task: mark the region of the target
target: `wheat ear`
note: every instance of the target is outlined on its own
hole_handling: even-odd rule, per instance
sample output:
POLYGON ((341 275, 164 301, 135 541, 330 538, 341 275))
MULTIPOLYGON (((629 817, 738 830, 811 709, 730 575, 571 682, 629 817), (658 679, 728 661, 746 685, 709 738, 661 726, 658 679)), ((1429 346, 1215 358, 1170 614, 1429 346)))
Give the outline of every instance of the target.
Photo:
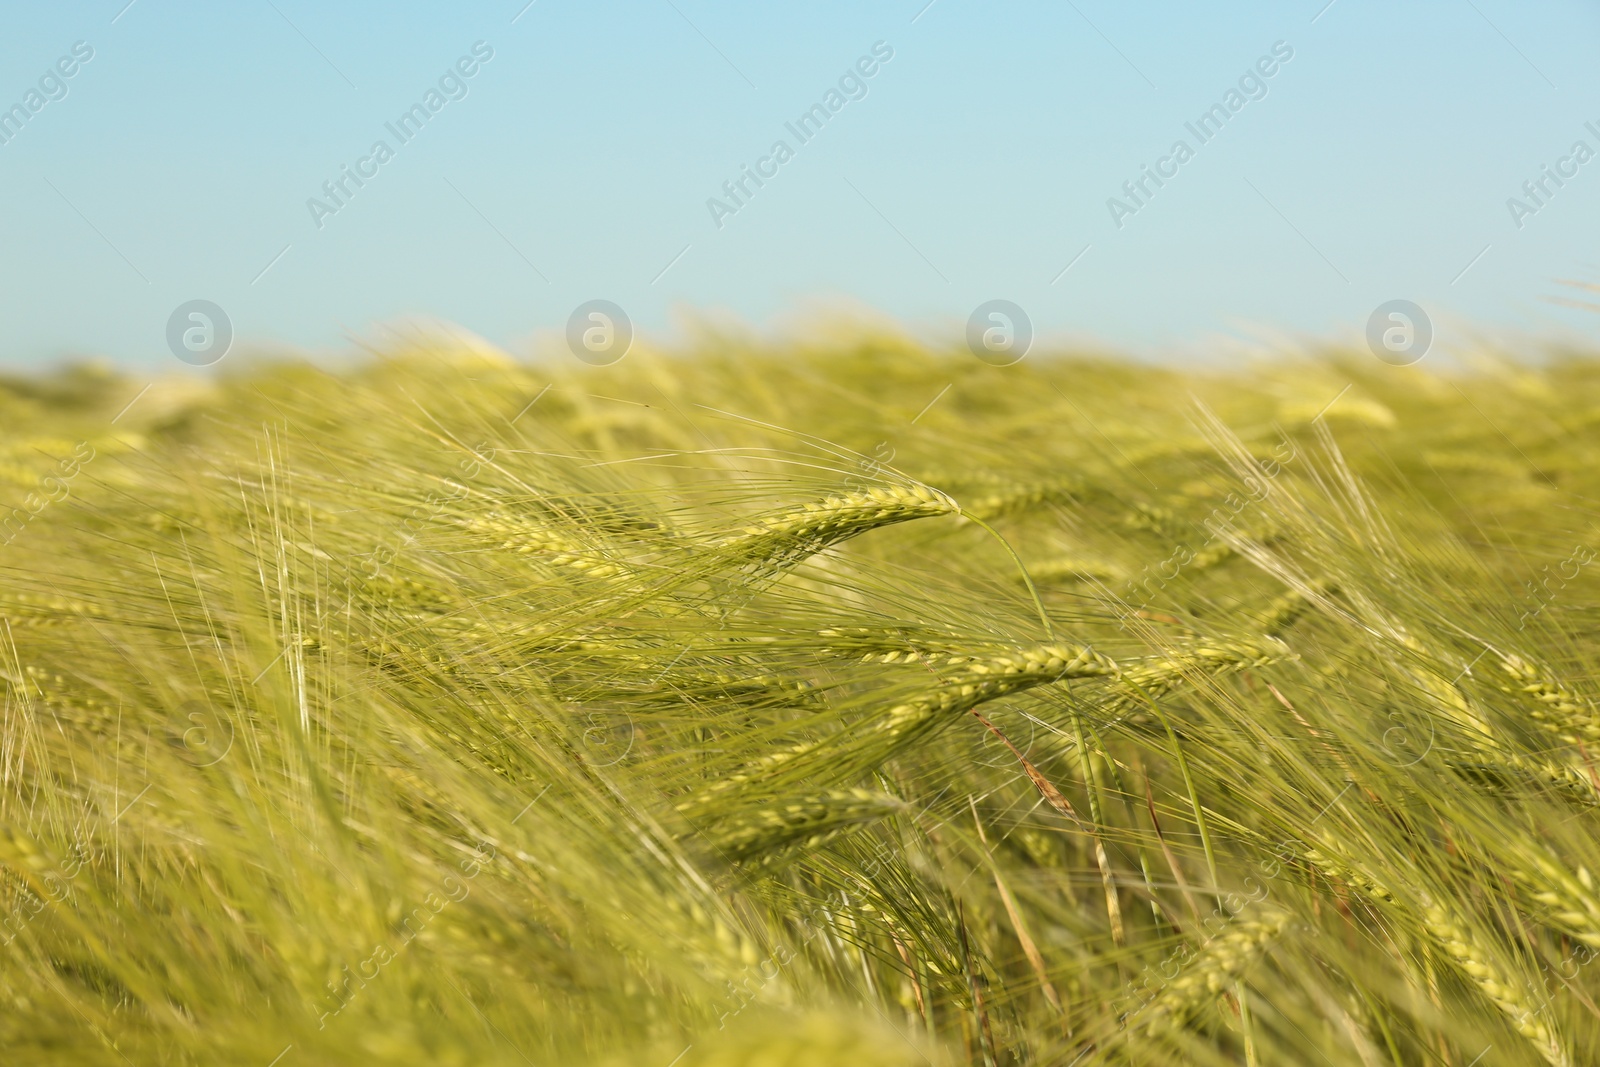
POLYGON ((809 553, 871 529, 916 519, 957 513, 961 510, 952 498, 923 484, 889 486, 836 495, 760 519, 740 532, 719 542, 718 547, 734 554, 764 559, 784 555, 799 549, 809 553))
POLYGON ((1180 1029, 1209 1002, 1236 983, 1281 935, 1290 922, 1290 914, 1267 906, 1253 916, 1237 918, 1222 932, 1205 943, 1194 960, 1159 992, 1142 1011, 1141 1027, 1147 1036, 1154 1037, 1180 1029))
POLYGON ((1500 666, 1514 681, 1504 691, 1532 698, 1533 706, 1528 715, 1543 729, 1571 745, 1593 745, 1600 742, 1600 719, 1586 701, 1543 676, 1534 666, 1518 656, 1512 654, 1501 657, 1500 666))
POLYGON ((863 789, 847 789, 802 796, 773 799, 772 803, 743 808, 707 834, 709 842, 727 859, 740 862, 761 858, 783 849, 799 846, 813 849, 861 824, 873 821, 901 810, 904 805, 896 798, 863 789))
POLYGON ((770 786, 774 777, 795 778, 826 770, 838 775, 885 758, 924 732, 955 720, 958 716, 982 704, 1018 691, 1068 679, 1115 676, 1119 669, 1114 661, 1085 647, 1061 645, 1041 645, 986 658, 951 656, 946 662, 954 671, 941 685, 884 711, 864 734, 807 742, 766 756, 704 790, 697 797, 678 806, 680 810, 692 810, 714 794, 763 780, 770 786))
MULTIPOLYGON (((1423 893, 1421 906, 1415 913, 1435 944, 1503 1014, 1518 1033, 1530 1041, 1552 1067, 1570 1067, 1572 1061, 1563 1044, 1545 1023, 1529 1000, 1526 989, 1500 970, 1484 943, 1460 916, 1446 904, 1423 893)), ((1328 876, 1345 882, 1386 907, 1409 911, 1385 885, 1369 873, 1338 862, 1317 849, 1306 849, 1305 858, 1328 876)))

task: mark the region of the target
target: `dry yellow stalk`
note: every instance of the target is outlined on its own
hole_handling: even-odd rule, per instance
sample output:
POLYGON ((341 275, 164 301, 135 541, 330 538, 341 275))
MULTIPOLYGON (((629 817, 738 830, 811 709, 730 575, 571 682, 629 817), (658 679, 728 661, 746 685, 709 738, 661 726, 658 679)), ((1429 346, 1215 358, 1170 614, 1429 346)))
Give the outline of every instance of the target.
MULTIPOLYGON (((992 855, 987 855, 995 885, 1019 943, 1040 984, 1041 992, 1058 1013, 1064 1013, 1064 1008, 1058 992, 1051 981, 1042 955, 1023 917, 1007 881, 1003 878, 1000 868, 994 863, 992 855)), ((980 841, 987 852, 990 846, 987 835, 977 811, 975 799, 968 797, 980 841)))

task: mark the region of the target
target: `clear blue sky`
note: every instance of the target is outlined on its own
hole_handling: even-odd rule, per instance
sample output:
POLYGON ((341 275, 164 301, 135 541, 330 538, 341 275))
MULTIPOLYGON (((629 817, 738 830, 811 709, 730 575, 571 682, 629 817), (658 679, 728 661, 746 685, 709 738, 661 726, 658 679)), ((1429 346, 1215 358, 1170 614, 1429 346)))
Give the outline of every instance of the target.
POLYGON ((740 4, 693 0, 388 3, 113 1, 9 6, 0 43, 0 108, 46 98, 0 149, 0 361, 31 363, 77 353, 166 366, 165 322, 178 303, 201 297, 225 307, 241 341, 330 348, 408 315, 449 319, 517 351, 540 331, 559 331, 578 303, 600 297, 626 307, 644 336, 670 337, 681 308, 771 325, 819 300, 854 302, 921 328, 958 328, 978 302, 1004 297, 1028 309, 1038 331, 1150 352, 1259 331, 1354 338, 1377 303, 1403 297, 1430 309, 1443 340, 1478 332, 1594 336, 1600 316, 1553 305, 1564 277, 1600 282, 1600 160, 1561 163, 1579 139, 1600 153, 1599 11, 1592 3, 1495 0, 1149 3, 916 0, 740 4), (894 52, 807 144, 786 129, 880 41, 894 52), (1294 52, 1206 144, 1186 129, 1281 40, 1294 52), (492 52, 408 143, 386 129, 481 40, 492 52), (1194 154, 1119 227, 1106 202, 1183 139, 1194 154), (719 228, 706 203, 782 139, 794 152, 719 228), (307 202, 346 167, 377 168, 335 213, 315 220, 307 202), (1516 221, 1506 203, 1548 166, 1577 170, 1560 189, 1547 180, 1539 210, 1516 221), (81 40, 94 54, 58 83, 48 76, 81 40), (369 154, 382 139, 394 154, 380 165, 369 154))

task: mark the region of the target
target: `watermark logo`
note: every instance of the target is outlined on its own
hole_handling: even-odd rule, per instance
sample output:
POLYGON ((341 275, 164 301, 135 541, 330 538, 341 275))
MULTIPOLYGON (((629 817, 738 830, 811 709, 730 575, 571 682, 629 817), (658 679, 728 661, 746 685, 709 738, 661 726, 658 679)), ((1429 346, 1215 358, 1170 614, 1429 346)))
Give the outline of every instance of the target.
POLYGON ((623 721, 605 721, 597 714, 588 715, 589 728, 585 729, 582 736, 584 744, 597 757, 592 764, 597 767, 607 767, 618 763, 630 753, 635 741, 635 726, 631 716, 623 713, 623 721))
POLYGON ((887 42, 880 40, 873 44, 870 55, 861 55, 855 64, 842 72, 835 87, 829 87, 818 102, 814 103, 793 121, 783 123, 796 145, 782 138, 774 140, 766 154, 754 160, 754 164, 741 164, 739 175, 722 184, 721 197, 712 196, 705 201, 712 222, 719 231, 724 227, 726 218, 737 214, 767 182, 777 177, 783 165, 795 157, 798 148, 819 135, 827 123, 851 102, 864 99, 869 93, 868 80, 875 76, 894 56, 894 50, 887 42))
POLYGON ((356 159, 354 165, 341 164, 337 175, 321 184, 322 197, 311 197, 305 202, 312 221, 318 231, 324 227, 325 219, 339 213, 369 181, 377 177, 381 167, 395 157, 398 149, 420 134, 427 123, 451 102, 464 100, 469 92, 469 81, 495 56, 494 48, 481 39, 471 46, 470 55, 463 55, 440 75, 435 85, 430 85, 418 100, 384 127, 394 140, 393 146, 387 139, 374 140, 367 154, 356 159))
MULTIPOLYGON (((1523 198, 1509 197, 1506 204, 1512 222, 1517 230, 1524 228, 1526 219, 1538 213, 1567 182, 1577 177, 1582 166, 1595 157, 1595 151, 1586 141, 1579 139, 1572 144, 1568 154, 1558 158, 1553 167, 1549 164, 1543 164, 1537 176, 1522 183, 1523 198)), ((1600 139, 1600 128, 1593 121, 1584 123, 1589 133, 1600 139)))
MULTIPOLYGON (((400 935, 404 940, 380 942, 366 958, 357 964, 353 973, 349 965, 341 966, 342 980, 327 982, 318 1029, 326 1029, 330 1019, 336 1018, 367 985, 377 979, 384 966, 396 959, 449 903, 465 900, 470 895, 471 887, 454 875, 447 875, 440 884, 445 896, 433 891, 428 892, 420 904, 400 919, 400 935)), ((457 865, 469 882, 481 873, 482 866, 497 858, 497 851, 489 841, 480 841, 472 856, 457 865)))
MULTIPOLYGON (((362 558, 368 565, 367 580, 375 582, 383 573, 384 568, 402 552, 417 540, 421 532, 451 505, 470 495, 472 491, 468 485, 448 478, 444 483, 449 492, 430 491, 418 505, 410 509, 398 528, 406 535, 396 543, 385 544, 362 558)), ((478 477, 484 465, 493 463, 497 450, 487 443, 479 443, 472 451, 472 458, 459 461, 458 468, 466 482, 478 477)))
POLYGON ((0 504, 0 546, 9 545, 32 520, 53 503, 66 499, 70 494, 70 482, 96 455, 94 448, 86 441, 80 441, 75 447, 72 456, 58 460, 52 473, 41 478, 34 490, 23 499, 22 507, 8 508, 0 504))
POLYGON ((29 87, 18 102, 6 107, 0 102, 0 145, 7 144, 20 133, 33 116, 41 112, 49 103, 65 99, 69 92, 68 80, 75 76, 95 55, 94 48, 84 41, 77 41, 72 46, 69 55, 63 55, 38 78, 36 87, 29 87))
POLYGON ((630 319, 620 306, 608 300, 596 299, 581 304, 571 313, 566 328, 566 337, 569 348, 579 360, 594 366, 608 366, 621 360, 630 348, 633 337, 633 328, 630 319))
POLYGON ((1121 184, 1123 197, 1110 196, 1105 203, 1111 220, 1119 231, 1128 219, 1146 207, 1165 184, 1178 176, 1183 165, 1195 157, 1198 149, 1220 134, 1228 122, 1251 102, 1264 99, 1269 93, 1269 82, 1295 55, 1293 47, 1285 40, 1274 42, 1269 54, 1261 55, 1254 65, 1245 69, 1234 86, 1229 86, 1219 101, 1212 104, 1192 121, 1183 124, 1194 140, 1194 145, 1181 138, 1174 140, 1167 155, 1159 157, 1154 165, 1142 164, 1139 175, 1121 184))
POLYGON ((1018 362, 1025 357, 1032 344, 1033 330, 1030 318, 1020 306, 1008 300, 994 299, 979 305, 969 318, 966 329, 966 339, 969 350, 979 359, 993 366, 1008 366, 1018 362))
POLYGON ((179 708, 181 716, 178 726, 179 753, 186 762, 195 767, 205 767, 213 765, 225 758, 231 749, 234 739, 234 728, 231 720, 220 711, 207 703, 199 701, 187 701, 179 708))
POLYGON ((1429 350, 1434 335, 1431 320, 1421 307, 1409 300, 1397 299, 1380 304, 1371 314, 1366 325, 1366 338, 1369 348, 1378 359, 1392 366, 1408 366, 1419 362, 1429 350))
POLYGON ((220 306, 211 301, 196 299, 179 305, 169 317, 166 328, 166 337, 169 350, 181 361, 194 366, 209 366, 221 360, 230 349, 233 338, 233 328, 230 318, 220 306))
POLYGON ((0 933, 5 937, 0 942, 0 947, 10 945, 28 924, 52 903, 62 903, 71 892, 71 883, 87 865, 103 860, 104 853, 91 840, 76 835, 68 847, 69 855, 57 870, 46 870, 38 880, 45 894, 41 896, 30 886, 25 886, 14 896, 12 909, 0 917, 0 933))
POLYGON ((1400 769, 1411 767, 1422 761, 1432 752, 1435 742, 1435 734, 1432 722, 1426 715, 1414 712, 1407 715, 1396 710, 1388 712, 1387 719, 1376 723, 1383 730, 1374 745, 1387 762, 1400 769))

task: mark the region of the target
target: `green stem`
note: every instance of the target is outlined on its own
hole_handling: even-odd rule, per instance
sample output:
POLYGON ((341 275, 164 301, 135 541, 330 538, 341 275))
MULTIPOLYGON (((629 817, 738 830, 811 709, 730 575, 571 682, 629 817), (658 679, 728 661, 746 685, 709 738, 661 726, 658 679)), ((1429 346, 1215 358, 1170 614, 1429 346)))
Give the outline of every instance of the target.
POLYGON ((1007 540, 985 522, 970 515, 962 516, 987 532, 1002 544, 1015 562, 1028 590, 1043 627, 1046 639, 1053 642, 1055 638, 1053 629, 1035 584, 1020 557, 1007 540))

